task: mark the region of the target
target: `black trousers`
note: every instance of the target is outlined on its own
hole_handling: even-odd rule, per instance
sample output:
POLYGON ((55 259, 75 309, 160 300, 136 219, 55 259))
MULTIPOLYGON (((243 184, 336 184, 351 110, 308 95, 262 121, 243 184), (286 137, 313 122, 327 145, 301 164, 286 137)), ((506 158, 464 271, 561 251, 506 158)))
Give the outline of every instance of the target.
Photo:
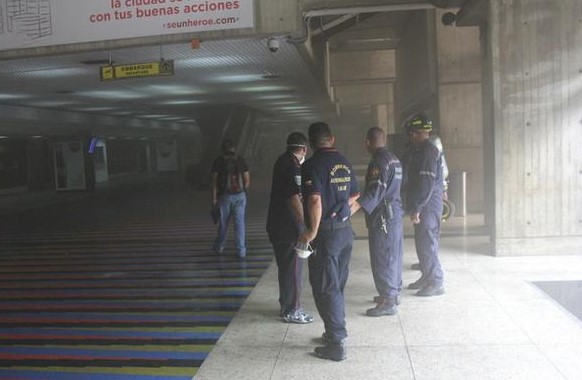
POLYGON ((315 252, 309 259, 309 277, 317 310, 324 323, 326 335, 333 342, 339 342, 347 337, 345 318, 345 312, 344 289, 348 279, 350 261, 354 236, 352 226, 348 226, 334 230, 320 230, 316 239, 313 244, 315 252))
POLYGON ((301 308, 300 302, 300 298, 303 279, 303 269, 305 260, 298 257, 293 249, 295 242, 279 242, 273 243, 273 247, 278 267, 279 297, 279 301, 282 315, 284 315, 301 308))

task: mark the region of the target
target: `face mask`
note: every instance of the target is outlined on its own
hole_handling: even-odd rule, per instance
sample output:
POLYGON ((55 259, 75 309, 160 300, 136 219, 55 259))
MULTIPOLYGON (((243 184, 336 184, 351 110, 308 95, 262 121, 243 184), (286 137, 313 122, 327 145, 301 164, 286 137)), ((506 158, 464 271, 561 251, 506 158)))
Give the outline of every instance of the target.
POLYGON ((305 160, 305 156, 297 154, 298 153, 293 153, 293 154, 298 161, 300 165, 303 164, 305 160))

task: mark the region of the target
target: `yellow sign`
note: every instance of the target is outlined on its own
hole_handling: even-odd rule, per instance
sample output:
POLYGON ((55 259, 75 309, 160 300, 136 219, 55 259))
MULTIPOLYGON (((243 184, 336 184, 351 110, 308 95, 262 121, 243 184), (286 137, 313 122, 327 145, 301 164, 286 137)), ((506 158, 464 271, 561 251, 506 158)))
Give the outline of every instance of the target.
POLYGON ((123 65, 114 65, 102 66, 100 69, 100 76, 102 81, 125 79, 162 76, 169 76, 174 75, 174 60, 160 60, 162 61, 140 63, 123 65))

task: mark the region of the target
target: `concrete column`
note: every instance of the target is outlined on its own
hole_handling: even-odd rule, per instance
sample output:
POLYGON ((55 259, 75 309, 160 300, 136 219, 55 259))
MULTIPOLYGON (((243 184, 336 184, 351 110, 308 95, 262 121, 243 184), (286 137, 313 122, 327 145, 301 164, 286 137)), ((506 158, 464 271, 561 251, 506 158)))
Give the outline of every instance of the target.
POLYGON ((398 81, 395 86, 396 120, 396 125, 400 125, 408 117, 417 112, 427 112, 438 123, 438 95, 437 78, 435 16, 434 11, 417 11, 411 13, 402 34, 397 54, 397 73, 398 81))
POLYGON ((549 254, 579 253, 582 248, 582 155, 580 149, 582 110, 582 11, 582 2, 575 0, 548 1, 522 0, 490 0, 487 47, 493 104, 484 108, 492 110, 494 148, 487 151, 494 154, 495 187, 491 207, 495 207, 494 226, 495 251, 497 255, 549 254))
POLYGON ((469 212, 481 212, 483 208, 484 193, 483 188, 483 142, 482 119, 481 72, 481 53, 478 27, 466 27, 444 26, 440 21, 445 11, 437 11, 436 16, 439 105, 440 115, 440 134, 442 138, 450 173, 467 172, 467 199, 469 212))
POLYGON ((388 106, 383 104, 379 105, 374 106, 374 113, 376 116, 376 120, 377 120, 375 124, 386 132, 388 131, 388 106))

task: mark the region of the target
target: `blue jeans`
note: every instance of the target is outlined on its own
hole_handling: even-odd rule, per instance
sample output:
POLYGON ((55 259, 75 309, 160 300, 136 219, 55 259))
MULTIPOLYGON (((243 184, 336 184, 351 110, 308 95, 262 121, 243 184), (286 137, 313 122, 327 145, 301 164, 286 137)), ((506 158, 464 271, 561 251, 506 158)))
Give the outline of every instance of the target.
POLYGON ((213 249, 218 253, 223 253, 225 242, 227 237, 229 221, 232 215, 234 220, 235 238, 236 252, 239 257, 246 257, 245 232, 245 215, 247 200, 245 191, 237 194, 224 194, 218 197, 218 205, 220 209, 220 217, 218 225, 218 232, 213 249))

